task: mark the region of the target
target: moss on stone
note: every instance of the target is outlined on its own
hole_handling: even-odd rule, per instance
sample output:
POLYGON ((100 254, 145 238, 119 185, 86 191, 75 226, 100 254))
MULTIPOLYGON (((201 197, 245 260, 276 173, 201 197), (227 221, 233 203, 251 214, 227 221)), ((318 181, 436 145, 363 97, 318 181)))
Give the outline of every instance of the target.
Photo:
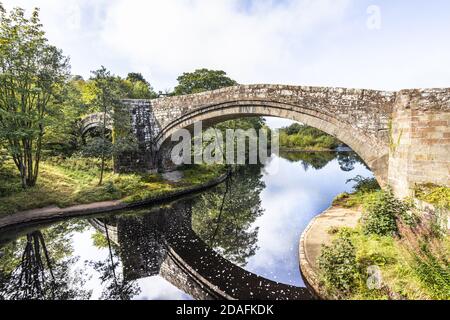
POLYGON ((414 193, 416 198, 436 206, 440 208, 450 209, 450 188, 445 186, 439 186, 434 184, 428 183, 430 184, 422 184, 415 187, 414 193))

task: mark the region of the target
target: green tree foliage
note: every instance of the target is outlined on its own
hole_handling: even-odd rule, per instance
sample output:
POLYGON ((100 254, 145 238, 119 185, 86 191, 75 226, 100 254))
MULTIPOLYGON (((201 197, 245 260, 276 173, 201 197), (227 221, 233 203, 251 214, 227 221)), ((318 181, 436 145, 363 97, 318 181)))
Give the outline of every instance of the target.
POLYGON ((300 162, 306 172, 311 167, 316 170, 324 168, 327 165, 333 160, 337 160, 341 170, 346 171, 353 171, 355 163, 364 164, 362 160, 356 153, 352 152, 303 152, 299 151, 291 152, 281 150, 280 155, 281 157, 291 162, 300 162))
POLYGON ((98 247, 102 248, 104 246, 108 249, 109 255, 106 260, 94 261, 89 261, 88 264, 92 266, 100 275, 100 279, 104 288, 102 292, 101 299, 108 300, 131 300, 134 296, 138 295, 141 291, 136 281, 130 281, 126 280, 123 274, 120 270, 121 268, 120 259, 117 246, 111 239, 108 230, 108 226, 105 222, 104 225, 105 234, 100 234, 103 236, 103 240, 95 239, 94 237, 94 244, 98 247))
POLYGON ((304 170, 306 171, 312 168, 317 170, 321 169, 336 158, 336 154, 333 152, 287 152, 281 151, 279 156, 293 163, 300 162, 304 170))
POLYGON ((288 135, 293 135, 297 134, 305 127, 298 123, 294 123, 284 129, 284 132, 288 135))
POLYGON ((356 192, 367 193, 377 191, 381 188, 380 187, 376 179, 372 177, 371 178, 367 177, 364 177, 360 175, 358 175, 352 179, 348 179, 346 183, 352 182, 356 182, 352 189, 356 192))
POLYGON ((133 73, 128 73, 126 80, 133 82, 142 82, 149 86, 151 85, 147 82, 147 81, 143 76, 141 73, 135 73, 131 72, 133 73))
POLYGON ((294 123, 288 127, 284 128, 280 131, 280 146, 285 148, 298 149, 310 149, 314 150, 327 149, 334 149, 339 146, 341 142, 335 138, 319 130, 309 126, 294 123))
POLYGON ((44 136, 49 114, 59 105, 64 85, 68 76, 69 63, 60 50, 48 43, 39 20, 39 10, 35 9, 30 18, 25 17, 24 9, 15 8, 9 14, 0 6, 0 139, 7 141, 7 148, 20 174, 23 187, 34 186, 37 180, 44 136))
POLYGON ((218 70, 209 70, 204 68, 202 69, 198 69, 193 72, 185 73, 177 78, 178 84, 174 90, 174 95, 182 95, 198 93, 205 91, 209 91, 231 86, 237 85, 237 82, 229 78, 224 71, 218 70))
POLYGON ((110 158, 123 152, 130 152, 136 149, 136 143, 134 135, 131 132, 131 121, 130 116, 125 107, 121 102, 122 93, 120 83, 103 65, 99 70, 93 71, 93 76, 91 82, 90 103, 94 110, 101 113, 101 122, 97 130, 98 135, 91 138, 83 149, 84 155, 101 159, 99 185, 103 184, 103 178, 106 162, 110 158), (111 135, 111 128, 114 123, 114 133, 111 135))
POLYGON ((80 76, 73 76, 69 82, 64 86, 64 96, 59 108, 52 113, 46 130, 45 139, 43 150, 45 156, 58 156, 69 157, 79 150, 82 144, 81 119, 92 112, 89 104, 84 101, 83 94, 87 89, 87 82, 80 76))
POLYGON ((257 244, 258 229, 250 228, 254 222, 262 213, 260 194, 264 187, 264 183, 261 180, 260 167, 255 165, 249 165, 247 166, 237 167, 237 171, 233 174, 233 178, 227 182, 208 192, 203 193, 194 204, 192 210, 192 228, 206 244, 217 251, 226 258, 235 263, 244 266, 249 257, 253 256, 257 249, 257 244))
POLYGON ((83 288, 86 275, 83 271, 71 272, 78 259, 73 253, 73 249, 71 245, 71 233, 76 232, 82 232, 87 225, 82 222, 66 222, 45 229, 29 231, 27 235, 19 238, 2 247, 3 256, 0 257, 0 299, 25 299, 29 300, 42 299, 60 299, 64 300, 75 299, 89 299, 91 293, 83 288))
MULTIPOLYGON (((224 71, 216 70, 211 70, 203 68, 204 69, 199 69, 192 72, 185 73, 177 78, 178 84, 175 88, 173 94, 178 95, 193 94, 222 88, 237 85, 238 83, 234 80, 228 77, 224 71)), ((242 130, 253 129, 258 130, 265 125, 263 117, 248 117, 226 121, 216 125, 215 128, 221 130, 225 138, 225 130, 228 129, 244 129, 242 130)))
POLYGON ((129 73, 126 79, 118 79, 123 91, 124 98, 137 99, 152 99, 158 97, 154 90, 146 79, 139 73, 129 73))

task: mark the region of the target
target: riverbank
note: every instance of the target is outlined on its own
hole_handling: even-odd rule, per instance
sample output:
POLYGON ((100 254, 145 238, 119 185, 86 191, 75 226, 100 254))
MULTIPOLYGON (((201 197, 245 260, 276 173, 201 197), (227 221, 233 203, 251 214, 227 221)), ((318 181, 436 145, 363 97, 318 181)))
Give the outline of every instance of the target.
POLYGON ((419 213, 417 222, 412 225, 397 222, 399 229, 397 234, 378 235, 369 233, 363 228, 364 219, 367 219, 366 208, 363 204, 376 197, 381 191, 374 191, 364 193, 340 195, 331 207, 312 220, 301 236, 299 247, 299 263, 305 281, 319 299, 361 299, 366 300, 377 299, 405 299, 409 300, 424 299, 450 299, 450 270, 449 265, 450 241, 447 226, 448 211, 444 208, 440 209, 417 202, 414 210, 419 213))
POLYGON ((348 227, 356 227, 361 216, 361 212, 357 210, 332 206, 313 219, 304 231, 301 236, 299 244, 299 262, 302 275, 308 287, 318 298, 323 299, 330 298, 324 285, 321 281, 319 267, 317 262, 323 245, 330 245, 333 239, 333 235, 328 231, 333 228, 348 227))
POLYGON ((43 208, 29 210, 13 214, 0 218, 0 229, 26 223, 42 222, 64 218, 68 218, 110 212, 127 209, 131 209, 136 207, 155 204, 176 199, 190 194, 197 193, 215 186, 223 182, 229 177, 229 173, 226 172, 221 175, 204 183, 182 188, 181 189, 147 198, 142 200, 128 203, 120 200, 97 202, 88 204, 71 206, 66 208, 60 208, 56 206, 51 206, 43 208))
POLYGON ((102 210, 116 209, 135 204, 140 204, 179 195, 209 185, 217 180, 221 180, 226 172, 224 166, 201 166, 187 167, 180 169, 177 179, 156 173, 148 174, 115 174, 110 169, 106 172, 103 185, 98 185, 98 168, 87 160, 78 160, 74 163, 68 162, 64 163, 46 162, 42 163, 40 176, 36 186, 28 189, 22 189, 16 173, 11 163, 3 166, 0 174, 2 179, 0 187, 0 218, 27 212, 35 213, 40 212, 44 215, 51 215, 57 212, 79 212, 95 210, 97 206, 102 210))

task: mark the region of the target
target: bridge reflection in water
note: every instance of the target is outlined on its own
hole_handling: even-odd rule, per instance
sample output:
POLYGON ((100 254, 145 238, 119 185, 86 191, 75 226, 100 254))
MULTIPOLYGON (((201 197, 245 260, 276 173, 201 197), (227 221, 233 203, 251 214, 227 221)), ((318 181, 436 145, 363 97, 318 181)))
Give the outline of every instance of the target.
POLYGON ((160 208, 146 215, 122 216, 110 219, 106 218, 93 219, 89 220, 95 228, 108 236, 119 248, 119 252, 123 267, 123 274, 126 281, 130 281, 151 276, 159 275, 178 288, 196 299, 227 299, 286 300, 313 299, 308 289, 279 283, 267 279, 247 271, 225 259, 205 244, 192 229, 192 200, 186 200, 175 203, 170 206, 160 208))

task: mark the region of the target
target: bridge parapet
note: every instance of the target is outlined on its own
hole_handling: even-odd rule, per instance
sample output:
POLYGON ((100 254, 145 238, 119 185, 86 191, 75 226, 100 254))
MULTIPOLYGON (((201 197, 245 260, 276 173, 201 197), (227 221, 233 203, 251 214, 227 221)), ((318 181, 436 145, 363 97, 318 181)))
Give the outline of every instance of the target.
POLYGON ((289 108, 299 107, 312 112, 318 117, 322 115, 350 124, 354 124, 356 128, 375 134, 387 129, 389 118, 395 98, 395 92, 378 91, 374 90, 335 88, 277 85, 241 85, 202 93, 175 97, 166 97, 153 100, 152 104, 155 116, 159 121, 161 128, 165 128, 173 121, 193 111, 210 106, 234 103, 267 106, 271 103, 275 104, 284 105, 289 108))

